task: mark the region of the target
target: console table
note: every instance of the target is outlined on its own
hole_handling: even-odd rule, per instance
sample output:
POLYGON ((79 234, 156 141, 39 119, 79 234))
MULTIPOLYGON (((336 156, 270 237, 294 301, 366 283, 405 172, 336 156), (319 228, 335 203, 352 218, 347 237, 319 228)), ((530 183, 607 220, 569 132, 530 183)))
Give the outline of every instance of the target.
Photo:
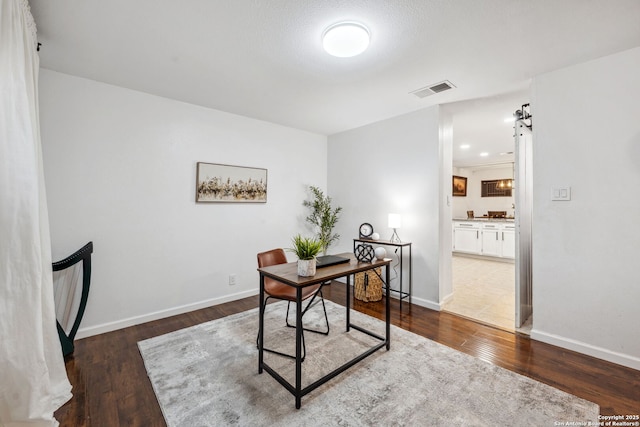
MULTIPOLYGON (((396 248, 395 253, 398 249, 400 250, 399 259, 400 268, 399 277, 399 289, 391 289, 391 291, 398 294, 400 302, 400 311, 402 308, 402 303, 403 299, 408 298, 411 304, 412 286, 412 242, 393 242, 389 240, 376 240, 360 238, 353 238, 354 253, 358 243, 366 243, 375 246, 383 246, 394 247, 396 248), (403 249, 408 246, 409 277, 409 287, 408 292, 403 290, 403 285, 404 281, 403 274, 403 260, 404 258, 403 249)), ((387 281, 386 286, 389 286, 389 281, 387 281)))
POLYGON ((258 348, 259 353, 258 370, 260 374, 265 370, 283 386, 294 395, 296 408, 300 409, 302 397, 383 347, 390 350, 390 299, 389 288, 387 286, 385 316, 385 337, 380 336, 360 326, 351 323, 350 316, 350 276, 357 273, 366 271, 380 267, 385 267, 387 283, 390 277, 389 266, 391 259, 375 260, 371 263, 359 262, 351 252, 337 255, 349 259, 348 263, 339 264, 318 269, 316 274, 311 277, 302 277, 297 275, 297 266, 296 262, 259 268, 260 280, 260 298, 258 348), (368 335, 380 341, 380 342, 363 353, 304 388, 302 386, 302 289, 309 286, 326 283, 341 277, 346 277, 346 331, 349 332, 351 328, 368 335), (279 374, 264 361, 264 317, 265 303, 264 280, 266 276, 296 289, 296 346, 295 369, 295 385, 291 384, 279 374))

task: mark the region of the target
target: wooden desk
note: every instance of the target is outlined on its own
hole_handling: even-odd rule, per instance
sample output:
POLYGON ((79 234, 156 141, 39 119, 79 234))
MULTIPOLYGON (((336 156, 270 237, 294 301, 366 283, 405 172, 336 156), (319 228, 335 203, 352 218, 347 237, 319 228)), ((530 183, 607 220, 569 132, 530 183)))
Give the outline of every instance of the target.
POLYGON ((259 268, 260 278, 260 298, 258 346, 259 354, 259 373, 266 371, 294 395, 296 408, 300 409, 302 397, 346 370, 383 347, 390 350, 390 287, 386 285, 386 319, 385 338, 350 322, 350 278, 352 274, 384 266, 386 274, 385 280, 388 285, 390 276, 389 265, 392 259, 376 260, 371 263, 362 263, 357 261, 353 253, 345 253, 338 256, 349 258, 350 262, 317 269, 316 275, 312 277, 301 277, 297 275, 297 266, 296 262, 259 268), (346 277, 346 331, 349 332, 351 328, 380 340, 378 344, 304 388, 302 388, 301 368, 302 362, 302 289, 309 286, 326 283, 341 277, 346 277), (269 277, 287 285, 296 288, 297 299, 296 304, 296 330, 295 385, 291 384, 264 362, 264 320, 265 302, 264 277, 269 277))

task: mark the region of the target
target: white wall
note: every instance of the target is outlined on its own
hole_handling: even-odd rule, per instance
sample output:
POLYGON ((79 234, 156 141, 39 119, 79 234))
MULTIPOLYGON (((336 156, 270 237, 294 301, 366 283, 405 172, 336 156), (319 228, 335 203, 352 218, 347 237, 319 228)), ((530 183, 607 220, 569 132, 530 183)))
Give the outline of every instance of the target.
POLYGON ((632 367, 640 370, 640 337, 638 330, 640 291, 640 270, 638 264, 640 241, 640 196, 640 80, 637 73, 640 68, 640 47, 627 51, 539 76, 534 80, 532 106, 534 130, 533 143, 534 196, 533 229, 533 295, 534 311, 532 337, 632 367), (572 186, 572 201, 565 202, 551 201, 551 187, 555 185, 572 186))
POLYGON ((452 257, 451 248, 453 247, 452 210, 453 201, 452 190, 452 181, 453 169, 452 164, 453 158, 453 115, 443 108, 440 108, 439 113, 440 139, 439 143, 440 165, 439 213, 440 231, 439 247, 440 251, 439 276, 439 292, 438 309, 445 302, 453 296, 452 257))
POLYGON ((514 210, 512 206, 515 200, 514 196, 508 197, 481 197, 481 186, 483 180, 492 180, 508 178, 513 179, 513 165, 497 165, 490 167, 460 168, 454 168, 454 174, 460 176, 467 177, 467 197, 453 197, 453 218, 467 218, 466 210, 473 210, 476 217, 480 217, 488 213, 488 211, 506 211, 508 216, 514 216, 514 210))
POLYGON ((40 75, 40 101, 42 140, 54 259, 64 258, 90 240, 94 242, 93 269, 89 301, 79 336, 86 336, 250 295, 257 293, 256 252, 277 247, 287 247, 294 233, 305 231, 303 201, 307 196, 306 185, 326 186, 327 137, 104 84, 43 69, 40 75), (195 204, 195 174, 197 161, 268 168, 268 202, 264 204, 195 204), (237 285, 228 286, 228 276, 237 273, 237 285))
POLYGON ((343 207, 342 218, 336 227, 341 239, 334 251, 353 251, 353 237, 358 237, 358 226, 364 222, 370 222, 383 239, 390 239, 392 230, 387 227, 388 212, 402 214, 402 228, 398 230, 399 238, 413 243, 414 293, 413 301, 434 308, 438 308, 439 297, 439 242, 440 224, 439 215, 442 181, 440 176, 439 107, 433 107, 330 136, 328 140, 328 190, 336 204, 343 207))

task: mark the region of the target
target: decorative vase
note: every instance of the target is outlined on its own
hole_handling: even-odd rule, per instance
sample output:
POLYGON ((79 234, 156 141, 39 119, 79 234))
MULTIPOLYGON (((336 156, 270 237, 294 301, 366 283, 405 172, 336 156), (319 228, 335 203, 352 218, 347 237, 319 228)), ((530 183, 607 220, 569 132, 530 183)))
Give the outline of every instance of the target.
POLYGON ((379 233, 375 232, 371 234, 371 240, 379 240, 380 238, 380 237, 379 233))
POLYGON ((298 276, 305 277, 310 277, 316 275, 316 257, 308 260, 298 260, 297 263, 298 276))
POLYGON ((381 247, 379 247, 375 249, 375 255, 378 260, 382 260, 386 256, 386 252, 385 248, 381 247))

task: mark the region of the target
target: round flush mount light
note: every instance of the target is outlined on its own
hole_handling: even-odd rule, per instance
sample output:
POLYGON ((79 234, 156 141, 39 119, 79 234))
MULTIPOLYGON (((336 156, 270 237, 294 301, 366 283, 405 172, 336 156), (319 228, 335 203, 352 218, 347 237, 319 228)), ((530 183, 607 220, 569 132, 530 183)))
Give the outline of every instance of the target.
POLYGON ((327 28, 324 32, 322 36, 323 47, 327 53, 337 57, 350 57, 358 55, 366 50, 370 41, 370 35, 368 29, 362 24, 355 22, 339 22, 327 28))

